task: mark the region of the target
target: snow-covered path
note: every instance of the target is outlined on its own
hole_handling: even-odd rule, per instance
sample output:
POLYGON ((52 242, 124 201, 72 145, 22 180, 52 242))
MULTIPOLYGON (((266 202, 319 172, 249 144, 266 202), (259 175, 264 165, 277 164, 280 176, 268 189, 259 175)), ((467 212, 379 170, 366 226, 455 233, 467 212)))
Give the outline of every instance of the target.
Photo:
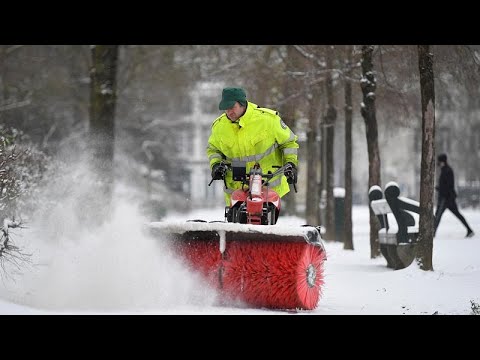
MULTIPOLYGON (((17 277, 15 283, 5 280, 0 288, 0 314, 56 314, 60 313, 89 314, 257 314, 273 315, 292 314, 291 312, 223 307, 214 305, 214 294, 205 288, 199 278, 182 268, 181 263, 166 249, 144 236, 138 228, 138 220, 123 208, 112 224, 94 235, 86 233, 62 242, 50 243, 28 235, 23 239, 26 245, 34 248, 39 265, 17 277)), ((325 264, 325 284, 322 298, 316 310, 297 312, 302 315, 347 314, 470 314, 472 302, 480 305, 480 210, 460 210, 477 233, 473 238, 463 238, 466 232, 460 222, 449 212, 445 213, 434 241, 434 272, 420 271, 414 263, 406 269, 395 271, 387 268, 384 258, 370 259, 368 229, 368 208, 364 206, 354 207, 354 251, 343 250, 343 243, 325 242, 328 258, 325 264)), ((223 208, 202 210, 187 214, 172 214, 166 219, 189 219, 222 220, 223 208)), ((283 226, 304 224, 301 218, 281 217, 278 224, 283 226)))

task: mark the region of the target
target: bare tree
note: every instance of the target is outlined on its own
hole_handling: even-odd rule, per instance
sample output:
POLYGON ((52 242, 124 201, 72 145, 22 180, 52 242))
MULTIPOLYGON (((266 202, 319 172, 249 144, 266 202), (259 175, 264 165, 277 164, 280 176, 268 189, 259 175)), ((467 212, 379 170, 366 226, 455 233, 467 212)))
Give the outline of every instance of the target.
POLYGON ((267 100, 269 96, 269 92, 271 91, 271 85, 270 83, 272 78, 271 74, 271 70, 268 65, 274 48, 272 45, 267 45, 259 52, 255 66, 256 76, 265 80, 258 83, 255 99, 256 103, 260 106, 267 106, 267 100))
POLYGON ((313 47, 308 49, 301 46, 293 45, 290 49, 295 51, 294 55, 296 60, 293 66, 288 69, 287 76, 291 76, 296 79, 301 79, 301 83, 290 98, 298 103, 301 98, 306 98, 305 106, 307 110, 304 116, 309 120, 305 130, 306 134, 306 181, 305 217, 308 224, 321 224, 318 191, 319 186, 318 181, 318 172, 320 160, 319 145, 317 139, 320 115, 322 111, 323 106, 321 102, 323 89, 317 78, 316 74, 318 70, 317 57, 318 48, 313 47))
POLYGON ((22 154, 16 151, 15 146, 13 143, 12 138, 6 131, 0 128, 0 220, 2 221, 6 218, 13 215, 14 217, 17 210, 17 201, 22 191, 21 188, 21 183, 15 173, 14 163, 22 154))
MULTIPOLYGON (((380 162, 380 156, 378 142, 378 131, 375 108, 375 99, 376 81, 373 69, 373 61, 372 61, 374 45, 362 45, 362 58, 361 62, 362 68, 362 74, 361 87, 363 95, 363 101, 361 107, 361 114, 365 121, 369 164, 369 171, 368 188, 374 185, 381 185, 380 162)), ((371 258, 375 258, 380 255, 380 251, 378 239, 378 223, 371 208, 369 208, 370 214, 370 240, 371 258)))
POLYGON ((14 266, 15 270, 20 270, 24 263, 29 261, 29 255, 24 253, 21 249, 13 244, 10 234, 10 229, 20 227, 22 222, 14 219, 18 206, 18 199, 22 193, 21 183, 15 171, 15 163, 23 153, 16 152, 11 137, 7 132, 0 128, 0 222, 0 274, 3 278, 4 275, 9 276, 8 266, 14 266))
POLYGON ((345 186, 344 229, 344 249, 349 250, 354 250, 352 230, 352 119, 353 115, 352 94, 352 81, 351 77, 353 62, 353 46, 349 45, 346 49, 346 69, 344 81, 345 87, 345 171, 344 178, 345 186))
POLYGON ((434 86, 433 55, 429 45, 418 45, 418 52, 420 80, 422 115, 422 146, 421 169, 420 202, 420 213, 419 236, 417 247, 417 262, 422 270, 433 270, 432 258, 433 248, 434 221, 433 210, 433 206, 435 175, 435 95, 434 86))
MULTIPOLYGON (((328 71, 326 75, 326 80, 325 84, 327 99, 327 109, 322 126, 322 142, 325 141, 325 150, 322 154, 322 162, 325 162, 325 172, 322 176, 322 190, 326 192, 325 226, 326 230, 325 238, 329 240, 335 239, 335 206, 333 193, 334 179, 334 145, 335 123, 337 115, 337 111, 334 102, 333 75, 332 71, 328 71)), ((333 50, 332 46, 326 46, 326 65, 327 69, 333 69, 333 50)))
MULTIPOLYGON (((286 99, 289 94, 295 94, 299 89, 298 82, 293 77, 288 75, 296 69, 300 60, 297 53, 293 47, 293 45, 287 45, 285 48, 285 57, 283 60, 285 64, 284 76, 283 77, 282 91, 285 100, 286 99)), ((295 131, 297 118, 296 105, 294 99, 287 100, 283 101, 278 108, 282 119, 292 131, 295 131)), ((293 192, 289 192, 284 196, 286 207, 285 205, 284 214, 296 214, 296 205, 297 201, 296 196, 293 192)), ((302 169, 298 170, 302 172, 302 169)))
POLYGON ((31 262, 30 258, 31 254, 27 254, 19 247, 14 244, 11 236, 10 229, 23 227, 21 221, 15 221, 7 218, 3 220, 3 225, 0 229, 0 276, 3 280, 3 277, 11 278, 10 269, 12 269, 17 272, 31 262))
POLYGON ((317 137, 318 120, 320 111, 318 101, 321 90, 318 85, 313 85, 311 92, 312 96, 308 105, 308 127, 306 132, 307 138, 307 176, 306 209, 306 213, 305 215, 307 223, 311 224, 315 224, 318 222, 319 214, 319 209, 317 197, 315 196, 318 191, 317 172, 319 156, 317 137))

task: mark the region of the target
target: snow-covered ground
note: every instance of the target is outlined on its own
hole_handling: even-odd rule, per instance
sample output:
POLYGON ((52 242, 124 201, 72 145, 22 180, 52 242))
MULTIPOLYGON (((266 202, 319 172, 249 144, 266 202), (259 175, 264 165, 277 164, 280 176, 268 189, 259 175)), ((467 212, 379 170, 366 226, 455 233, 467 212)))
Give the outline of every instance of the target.
MULTIPOLYGON (((188 271, 174 255, 157 240, 151 239, 141 231, 142 221, 127 204, 118 206, 112 222, 92 234, 85 230, 78 230, 64 219, 40 231, 35 226, 15 232, 18 244, 32 253, 32 263, 23 269, 23 275, 11 271, 11 278, 5 277, 0 285, 0 314, 248 314, 282 315, 290 312, 215 306, 215 293, 205 286, 197 275, 188 271)), ((328 259, 325 264, 325 283, 322 297, 317 309, 295 313, 301 315, 348 314, 472 314, 472 304, 480 304, 480 209, 460 209, 477 234, 472 238, 464 238, 466 231, 461 223, 448 211, 444 214, 434 242, 433 260, 434 271, 426 272, 419 269, 415 263, 406 269, 394 271, 386 267, 386 262, 382 257, 370 259, 369 241, 368 209, 365 205, 353 208, 354 251, 343 250, 343 243, 325 242, 328 259)), ((186 214, 172 214, 164 220, 199 219, 223 220, 223 207, 186 214)), ((280 217, 278 225, 284 226, 304 224, 304 220, 293 217, 280 217)))

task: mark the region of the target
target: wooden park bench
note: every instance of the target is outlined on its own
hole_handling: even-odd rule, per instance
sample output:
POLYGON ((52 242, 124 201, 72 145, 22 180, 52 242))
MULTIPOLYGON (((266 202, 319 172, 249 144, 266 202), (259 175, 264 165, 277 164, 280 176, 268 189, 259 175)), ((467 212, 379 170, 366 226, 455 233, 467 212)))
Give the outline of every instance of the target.
POLYGON ((413 261, 415 257, 415 247, 418 236, 419 226, 419 202, 405 197, 400 196, 400 189, 397 183, 392 181, 387 184, 383 193, 379 185, 372 186, 369 191, 370 206, 377 217, 381 227, 378 234, 381 252, 387 262, 387 267, 395 269, 401 269, 410 265, 413 261))

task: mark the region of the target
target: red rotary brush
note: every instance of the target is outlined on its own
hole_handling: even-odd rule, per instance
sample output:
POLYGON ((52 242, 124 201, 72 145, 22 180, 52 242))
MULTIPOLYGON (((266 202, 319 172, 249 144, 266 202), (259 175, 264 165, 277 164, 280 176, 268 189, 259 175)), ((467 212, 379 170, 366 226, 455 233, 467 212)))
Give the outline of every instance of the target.
POLYGON ((321 294, 321 288, 324 282, 323 271, 323 264, 326 257, 324 251, 321 247, 312 245, 305 242, 283 242, 265 241, 259 242, 251 241, 245 242, 233 241, 227 245, 227 255, 223 263, 224 268, 223 277, 223 290, 228 297, 245 303, 250 306, 261 308, 290 309, 302 309, 311 310, 316 308, 321 294))
POLYGON ((219 250, 219 246, 218 241, 212 240, 203 240, 199 241, 179 241, 175 243, 175 251, 182 256, 182 257, 194 271, 199 272, 206 280, 211 287, 217 289, 219 288, 219 277, 218 270, 221 263, 221 254, 219 250))
POLYGON ((279 309, 298 309, 311 310, 316 308, 320 299, 324 282, 324 264, 326 254, 317 228, 307 226, 292 230, 285 228, 280 230, 253 225, 240 228, 241 224, 205 223, 181 224, 177 229, 174 224, 163 225, 159 223, 152 226, 155 235, 162 236, 166 233, 175 252, 182 257, 192 270, 201 274, 210 285, 219 292, 221 305, 236 306, 242 304, 249 307, 279 309))

